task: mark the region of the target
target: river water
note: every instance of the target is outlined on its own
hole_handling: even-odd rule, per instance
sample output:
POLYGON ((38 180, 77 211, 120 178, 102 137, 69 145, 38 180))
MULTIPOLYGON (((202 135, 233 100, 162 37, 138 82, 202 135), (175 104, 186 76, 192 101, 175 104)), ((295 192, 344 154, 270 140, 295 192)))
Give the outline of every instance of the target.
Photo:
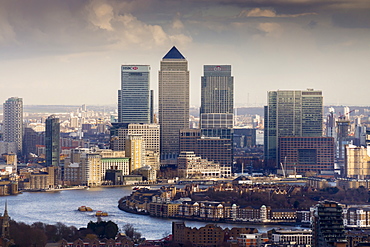
MULTIPOLYGON (((105 220, 111 220, 117 224, 119 228, 128 223, 132 224, 146 239, 160 239, 166 234, 171 233, 171 227, 172 219, 168 219, 156 218, 144 215, 131 214, 118 209, 118 200, 124 196, 130 195, 132 191, 130 187, 118 187, 114 188, 91 188, 88 190, 68 190, 52 192, 27 192, 14 196, 0 197, 0 211, 2 215, 4 208, 5 202, 8 201, 8 212, 10 217, 14 220, 31 224, 35 222, 41 222, 49 224, 53 224, 60 222, 68 226, 82 227, 86 227, 89 221, 96 221, 95 213, 98 210, 108 212, 109 216, 102 219, 105 220), (79 206, 84 206, 92 207, 94 212, 81 212, 77 210, 79 206)), ((274 226, 238 224, 217 224, 223 227, 255 227, 261 232, 265 232, 274 226)), ((197 227, 204 226, 206 223, 194 221, 186 221, 186 226, 197 227)))

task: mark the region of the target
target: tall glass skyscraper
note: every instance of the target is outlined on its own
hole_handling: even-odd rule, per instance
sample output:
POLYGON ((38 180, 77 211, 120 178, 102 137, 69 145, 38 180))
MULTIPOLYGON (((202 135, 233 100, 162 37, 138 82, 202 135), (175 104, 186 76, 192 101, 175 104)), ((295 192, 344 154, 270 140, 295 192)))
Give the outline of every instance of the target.
POLYGON ((201 98, 200 117, 201 137, 198 141, 198 154, 205 158, 218 162, 221 166, 221 176, 226 177, 231 176, 231 168, 233 161, 233 120, 234 102, 233 98, 234 92, 234 79, 231 75, 231 65, 204 65, 204 74, 201 79, 201 98))
POLYGON ((151 113, 150 106, 151 108, 150 81, 150 66, 146 65, 121 65, 121 90, 118 91, 118 121, 121 123, 150 123, 151 119, 151 113))
POLYGON ((179 134, 181 129, 189 128, 189 78, 188 63, 184 56, 180 53, 176 47, 174 46, 163 58, 160 64, 159 79, 159 113, 160 135, 160 143, 162 159, 176 158, 179 153, 179 134))
POLYGON ((204 75, 201 79, 201 104, 200 113, 201 121, 200 125, 202 129, 211 129, 232 128, 233 126, 233 78, 231 75, 231 65, 204 65, 204 75))
POLYGON ((51 166, 58 167, 60 162, 60 126, 59 119, 55 115, 51 115, 46 119, 45 124, 45 137, 46 159, 46 164, 47 166, 51 166))
POLYGON ((275 166, 277 163, 279 137, 322 137, 323 113, 323 100, 322 91, 317 91, 312 89, 308 89, 303 91, 297 90, 281 90, 268 92, 268 104, 265 108, 265 132, 264 130, 265 161, 275 162, 275 166))
POLYGON ((17 154, 19 155, 22 154, 23 127, 23 102, 22 98, 12 97, 7 100, 3 105, 3 118, 4 116, 3 125, 4 130, 3 133, 3 138, 4 142, 12 142, 16 143, 17 154))
POLYGON ((233 113, 233 78, 231 75, 231 65, 204 65, 204 75, 201 79, 201 106, 200 113, 233 113))

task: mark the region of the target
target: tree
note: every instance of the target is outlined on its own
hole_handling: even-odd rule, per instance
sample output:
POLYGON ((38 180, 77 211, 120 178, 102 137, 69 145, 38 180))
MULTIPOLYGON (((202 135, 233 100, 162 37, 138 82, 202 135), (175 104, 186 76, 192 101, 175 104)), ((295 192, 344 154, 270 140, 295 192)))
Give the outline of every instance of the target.
POLYGON ((107 221, 94 222, 90 221, 87 226, 87 229, 89 229, 100 238, 113 238, 117 235, 118 231, 118 227, 114 222, 110 221, 106 222, 107 221))
POLYGON ((139 243, 142 235, 141 234, 141 233, 136 230, 132 224, 128 223, 124 225, 123 226, 123 231, 127 237, 134 241, 134 243, 139 243))

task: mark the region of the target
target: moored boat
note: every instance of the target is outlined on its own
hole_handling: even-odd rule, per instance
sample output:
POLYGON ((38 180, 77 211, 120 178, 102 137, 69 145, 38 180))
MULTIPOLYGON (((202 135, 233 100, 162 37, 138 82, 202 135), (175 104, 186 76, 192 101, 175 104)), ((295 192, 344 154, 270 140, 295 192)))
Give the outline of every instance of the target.
POLYGON ((80 206, 78 209, 78 211, 86 212, 90 212, 93 211, 92 208, 84 206, 80 206))
POLYGON ((108 213, 106 212, 101 211, 97 211, 95 215, 97 216, 104 217, 108 216, 108 213))

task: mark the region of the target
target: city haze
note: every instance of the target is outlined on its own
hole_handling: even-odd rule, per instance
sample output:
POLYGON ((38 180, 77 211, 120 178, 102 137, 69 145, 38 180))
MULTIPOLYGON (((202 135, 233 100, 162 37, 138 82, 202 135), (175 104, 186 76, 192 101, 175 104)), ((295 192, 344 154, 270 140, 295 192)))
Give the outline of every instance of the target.
POLYGON ((112 0, 100 1, 76 1, 17 0, 0 2, 0 99, 3 103, 9 97, 22 97, 25 105, 96 105, 117 104, 117 92, 120 87, 120 65, 125 64, 147 64, 151 66, 151 87, 157 96, 159 62, 174 44, 189 62, 190 80, 190 105, 200 106, 200 80, 204 64, 231 64, 235 83, 235 106, 260 106, 266 104, 267 91, 281 89, 302 89, 311 88, 322 90, 326 105, 368 105, 367 93, 370 89, 368 65, 370 54, 370 3, 366 0, 312 1, 280 0, 276 1, 228 0, 167 1, 151 0, 119 1, 112 0))

